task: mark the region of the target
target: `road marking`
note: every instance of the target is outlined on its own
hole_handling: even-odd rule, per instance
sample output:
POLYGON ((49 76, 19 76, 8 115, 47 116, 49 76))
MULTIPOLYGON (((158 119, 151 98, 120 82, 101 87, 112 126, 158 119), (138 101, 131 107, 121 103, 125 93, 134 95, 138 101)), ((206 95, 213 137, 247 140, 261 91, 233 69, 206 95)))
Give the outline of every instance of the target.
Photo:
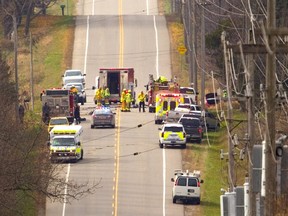
POLYGON ((87 16, 87 22, 86 37, 86 45, 85 49, 84 64, 84 72, 82 73, 86 74, 87 57, 89 42, 89 16, 87 16))
POLYGON ((163 210, 162 209, 163 216, 167 215, 166 214, 165 208, 166 206, 166 156, 165 147, 162 152, 164 153, 162 153, 163 161, 163 196, 162 200, 163 200, 162 206, 163 210))
POLYGON ((112 215, 117 216, 118 212, 118 193, 119 175, 119 165, 120 145, 120 109, 117 109, 117 127, 116 131, 117 135, 117 139, 115 143, 115 156, 114 179, 114 184, 113 188, 114 192, 114 203, 112 204, 113 208, 113 210, 112 215))
POLYGON ((149 0, 146 0, 146 15, 149 15, 149 0))
POLYGON ((92 7, 92 15, 95 15, 95 0, 93 0, 92 7))
POLYGON ((67 186, 69 178, 70 170, 70 168, 71 166, 69 162, 67 169, 66 177, 65 182, 64 197, 63 207, 62 212, 62 216, 65 216, 66 202, 67 202, 66 198, 67 190, 67 186))
POLYGON ((153 16, 153 20, 155 33, 156 49, 156 63, 155 68, 156 66, 156 73, 158 79, 159 77, 159 53, 158 38, 158 33, 156 24, 156 20, 155 16, 153 16))
POLYGON ((123 60, 124 44, 124 29, 122 9, 122 0, 119 0, 118 10, 119 16, 119 61, 118 65, 120 68, 123 67, 123 60))

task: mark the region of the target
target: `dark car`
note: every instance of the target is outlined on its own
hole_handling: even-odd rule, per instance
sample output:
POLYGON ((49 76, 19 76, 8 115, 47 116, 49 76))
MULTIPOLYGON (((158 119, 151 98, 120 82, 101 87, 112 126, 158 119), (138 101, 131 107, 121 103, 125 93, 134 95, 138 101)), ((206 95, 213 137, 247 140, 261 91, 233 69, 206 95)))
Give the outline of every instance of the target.
POLYGON ((206 103, 209 107, 209 105, 214 105, 219 103, 219 101, 220 101, 218 96, 217 93, 209 93, 205 95, 206 101, 206 103))
POLYGON ((203 131, 202 124, 200 119, 195 117, 181 117, 178 122, 182 124, 185 130, 186 134, 186 139, 190 141, 195 141, 199 143, 203 142, 202 141, 203 135, 203 131))
POLYGON ((199 118, 201 121, 203 128, 206 126, 207 128, 207 130, 212 130, 217 131, 220 127, 220 122, 218 118, 212 113, 208 111, 203 112, 201 113, 192 111, 186 114, 183 114, 182 117, 192 117, 199 118), (204 118, 204 114, 205 112, 205 116, 204 118))
POLYGON ((113 128, 115 128, 115 115, 109 107, 99 106, 100 107, 95 107, 97 108, 93 111, 91 121, 91 128, 93 128, 99 126, 106 127, 104 126, 109 126, 113 128))

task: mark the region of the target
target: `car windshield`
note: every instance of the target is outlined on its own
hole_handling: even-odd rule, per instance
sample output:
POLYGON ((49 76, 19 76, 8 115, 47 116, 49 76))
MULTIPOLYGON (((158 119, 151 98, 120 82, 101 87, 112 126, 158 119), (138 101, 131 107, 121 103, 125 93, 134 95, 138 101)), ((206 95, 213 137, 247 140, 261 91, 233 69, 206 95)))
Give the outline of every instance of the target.
POLYGON ((61 125, 68 124, 68 120, 66 119, 51 119, 50 121, 50 125, 61 125))
POLYGON ((179 104, 177 108, 185 108, 189 109, 190 107, 190 105, 188 104, 179 104))
POLYGON ((189 109, 196 111, 201 111, 201 108, 198 106, 191 106, 191 108, 189 109))
POLYGON ((66 84, 65 89, 69 89, 74 85, 77 89, 79 93, 81 90, 82 92, 83 86, 81 85, 74 84, 72 85, 67 85, 66 84))
POLYGON ((94 115, 97 114, 95 115, 99 114, 97 115, 102 114, 112 114, 112 111, 110 109, 104 108, 102 109, 95 109, 93 113, 94 115))
POLYGON ((186 118, 182 118, 178 121, 184 125, 199 126, 200 124, 200 123, 199 119, 186 118))
POLYGON ((81 71, 67 71, 65 74, 65 76, 82 76, 81 71))
POLYGON ((165 128, 164 126, 164 131, 175 132, 182 132, 183 130, 183 128, 182 127, 172 126, 166 126, 165 128))
POLYGON ((70 137, 72 138, 67 137, 63 138, 65 137, 55 137, 52 141, 52 146, 73 146, 75 145, 75 141, 74 138, 70 137))

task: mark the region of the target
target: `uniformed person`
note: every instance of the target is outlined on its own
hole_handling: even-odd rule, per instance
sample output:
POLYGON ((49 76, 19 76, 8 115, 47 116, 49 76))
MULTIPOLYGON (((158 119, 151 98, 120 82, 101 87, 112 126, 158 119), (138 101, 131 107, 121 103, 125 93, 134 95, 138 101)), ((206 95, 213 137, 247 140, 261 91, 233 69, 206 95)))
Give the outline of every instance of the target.
POLYGON ((124 90, 122 91, 120 100, 121 104, 121 111, 124 112, 126 111, 126 89, 122 89, 124 90))
POLYGON ((145 100, 146 96, 142 90, 138 95, 139 107, 139 112, 141 112, 141 106, 144 113, 145 111, 145 100))
POLYGON ((130 112, 131 110, 130 111, 131 107, 132 97, 131 90, 127 90, 129 91, 127 92, 125 98, 126 96, 126 111, 130 112))

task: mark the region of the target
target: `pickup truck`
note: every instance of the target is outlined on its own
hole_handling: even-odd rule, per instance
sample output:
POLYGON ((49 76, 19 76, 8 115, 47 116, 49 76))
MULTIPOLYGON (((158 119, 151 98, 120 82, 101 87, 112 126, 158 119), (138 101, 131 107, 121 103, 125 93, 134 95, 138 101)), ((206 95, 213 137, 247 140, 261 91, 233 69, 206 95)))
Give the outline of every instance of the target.
POLYGON ((178 123, 182 124, 185 130, 186 134, 186 140, 189 141, 197 141, 195 142, 200 143, 202 142, 203 134, 203 130, 201 121, 199 118, 191 117, 181 117, 178 122, 178 123))
POLYGON ((193 111, 194 112, 199 114, 200 116, 201 114, 201 107, 197 105, 193 104, 179 104, 177 108, 174 109, 176 110, 171 110, 166 113, 166 122, 177 122, 183 114, 185 114, 193 111))
POLYGON ((200 119, 201 121, 202 127, 205 128, 206 126, 207 130, 213 131, 217 131, 220 127, 220 120, 212 113, 208 111, 207 111, 200 113, 192 111, 193 112, 185 113, 181 116, 184 117, 195 117, 200 119), (205 116, 204 118, 204 114, 205 112, 205 116))

